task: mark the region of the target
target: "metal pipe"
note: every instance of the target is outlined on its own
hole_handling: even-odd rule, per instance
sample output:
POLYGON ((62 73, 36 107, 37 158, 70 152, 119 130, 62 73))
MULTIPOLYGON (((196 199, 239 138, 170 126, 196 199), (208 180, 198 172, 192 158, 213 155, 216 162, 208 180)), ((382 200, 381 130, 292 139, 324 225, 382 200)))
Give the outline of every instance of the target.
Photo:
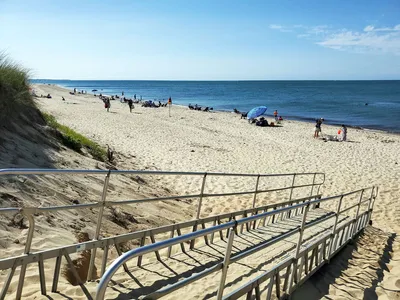
MULTIPOLYGON (((73 174, 107 174, 109 171, 114 174, 123 174, 164 175, 196 175, 200 176, 206 174, 203 172, 187 172, 165 171, 143 170, 92 170, 58 169, 48 169, 26 168, 9 168, 7 169, 0 169, 0 175, 33 175, 58 174, 66 173, 73 174)), ((232 173, 212 172, 208 172, 207 175, 218 176, 232 176, 251 177, 255 177, 259 174, 243 173, 232 173)), ((260 174, 260 176, 265 177, 278 177, 291 176, 296 173, 284 173, 282 174, 260 174)), ((323 173, 315 172, 313 173, 301 173, 302 175, 325 174, 323 173)))
POLYGON ((316 174, 314 174, 313 178, 313 182, 311 188, 310 196, 314 195, 313 194, 313 192, 316 176, 316 174))
MULTIPOLYGON (((104 209, 107 192, 110 176, 110 169, 105 178, 102 194, 101 200, 102 206, 100 206, 98 216, 97 224, 95 233, 93 241, 94 240, 98 240, 99 238, 104 209)), ((97 249, 96 247, 92 249, 91 254, 90 260, 87 277, 87 281, 91 281, 93 276, 92 277, 97 249)))
POLYGON ((364 191, 365 190, 362 190, 358 203, 357 211, 356 212, 355 216, 355 220, 351 236, 351 238, 353 237, 356 231, 356 226, 359 213, 362 199, 364 191))
MULTIPOLYGON (((26 241, 25 247, 24 254, 29 254, 33 237, 35 225, 35 222, 32 214, 30 214, 26 213, 25 215, 27 218, 29 222, 29 229, 26 241)), ((26 264, 21 266, 21 269, 19 279, 16 296, 16 299, 21 299, 22 294, 22 290, 24 282, 27 265, 26 264)))
POLYGON ((329 244, 328 260, 330 260, 333 249, 333 245, 334 239, 336 233, 336 229, 340 212, 342 201, 344 196, 342 195, 339 200, 338 204, 337 209, 334 226, 332 230, 331 237, 330 246, 329 244))
POLYGON ((371 211, 374 204, 376 198, 378 194, 378 187, 374 187, 371 192, 371 195, 369 201, 370 199, 368 206, 368 214, 366 223, 367 225, 370 221, 371 216, 371 212, 369 211, 371 211), (374 196, 374 191, 376 188, 376 193, 374 196))
POLYGON ((258 175, 256 181, 256 185, 254 193, 252 208, 255 208, 256 200, 258 189, 259 182, 260 176, 261 175, 258 175))
POLYGON ((294 174, 293 177, 292 183, 290 191, 289 202, 292 198, 292 195, 294 187, 295 180, 296 176, 296 174, 294 174))
POLYGON ((299 256, 300 249, 302 242, 303 235, 305 227, 306 219, 310 204, 310 202, 308 202, 306 207, 305 208, 302 218, 302 221, 299 234, 299 238, 297 243, 295 255, 295 258, 298 259, 298 254, 299 256))
POLYGON ((230 259, 232 248, 235 232, 234 228, 230 228, 229 231, 229 236, 226 248, 223 264, 221 273, 221 277, 219 287, 217 293, 217 300, 221 300, 222 298, 226 280, 228 268, 230 263, 230 259))
POLYGON ((200 217, 202 202, 204 191, 207 175, 207 173, 205 173, 203 177, 200 193, 199 197, 199 201, 196 215, 196 219, 199 219, 200 217))
POLYGON ((194 232, 179 236, 177 236, 169 240, 162 241, 131 250, 126 252, 120 256, 111 264, 102 277, 97 287, 96 294, 96 299, 100 300, 104 299, 105 292, 108 284, 112 277, 119 268, 125 263, 129 260, 134 258, 138 256, 174 245, 188 241, 194 238, 199 237, 215 232, 230 228, 236 225, 236 221, 232 221, 227 223, 226 223, 194 232))

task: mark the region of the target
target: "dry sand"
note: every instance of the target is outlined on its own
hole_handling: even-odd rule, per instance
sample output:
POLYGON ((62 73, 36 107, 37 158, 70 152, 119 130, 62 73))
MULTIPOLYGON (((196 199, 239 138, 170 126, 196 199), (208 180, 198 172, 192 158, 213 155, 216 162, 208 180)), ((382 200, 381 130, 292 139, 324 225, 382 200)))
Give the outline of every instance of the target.
MULTIPOLYGON (((53 99, 40 98, 38 101, 42 110, 53 114, 59 122, 72 128, 101 144, 110 144, 121 156, 118 168, 125 169, 131 168, 182 171, 207 171, 243 173, 275 173, 326 172, 326 181, 321 190, 324 195, 331 195, 375 185, 379 186, 379 193, 372 218, 376 232, 371 229, 356 249, 344 258, 339 258, 308 282, 304 287, 316 299, 324 296, 337 299, 348 298, 367 298, 398 299, 400 287, 400 245, 397 235, 400 231, 400 211, 398 201, 400 194, 398 182, 400 166, 400 136, 386 133, 348 128, 348 142, 327 142, 313 138, 314 124, 292 121, 284 121, 282 127, 264 128, 252 126, 235 114, 219 112, 205 113, 174 105, 171 110, 172 117, 168 117, 168 108, 143 108, 137 105, 131 114, 127 105, 113 100, 110 111, 106 112, 102 102, 92 95, 70 95, 67 90, 56 86, 42 85, 35 87, 38 94, 52 93, 53 99), (346 268, 340 272, 345 260, 346 268), (60 100, 63 95, 67 101, 60 100), (350 284, 356 281, 360 284, 350 284)), ((228 203, 219 199, 205 199, 202 216, 251 207, 248 199, 235 199, 228 203)), ((200 181, 183 177, 160 179, 163 186, 178 192, 189 192, 198 191, 200 181)), ((218 191, 247 188, 253 186, 251 182, 221 179, 208 182, 207 191, 218 191)), ((61 285, 60 290, 74 299, 84 297, 79 288, 61 285)), ((24 286, 24 296, 40 297, 37 284, 24 286)), ((161 217, 171 221, 170 208, 154 210, 154 219, 161 217)), ((339 128, 323 124, 322 129, 324 134, 334 135, 339 128)), ((191 212, 185 211, 185 205, 180 219, 191 219, 191 212)), ((28 275, 33 284, 38 276, 33 269, 28 275)), ((22 251, 22 246, 15 245, 7 251, 22 251)), ((110 198, 121 199, 121 193, 115 192, 110 198)), ((66 237, 71 243, 74 238, 70 232, 66 237)), ((49 245, 38 245, 37 248, 48 248, 49 245)), ((298 294, 305 292, 300 289, 298 294)))

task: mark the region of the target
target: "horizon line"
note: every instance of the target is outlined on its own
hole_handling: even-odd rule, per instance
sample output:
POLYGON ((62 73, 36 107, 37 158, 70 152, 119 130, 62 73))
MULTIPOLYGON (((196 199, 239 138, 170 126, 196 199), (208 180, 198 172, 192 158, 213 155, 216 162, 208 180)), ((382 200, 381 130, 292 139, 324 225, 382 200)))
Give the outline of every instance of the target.
POLYGON ((39 78, 33 78, 29 80, 38 80, 61 81, 167 81, 172 82, 176 81, 197 82, 219 82, 223 81, 230 82, 238 82, 271 81, 400 81, 400 79, 61 79, 39 78))

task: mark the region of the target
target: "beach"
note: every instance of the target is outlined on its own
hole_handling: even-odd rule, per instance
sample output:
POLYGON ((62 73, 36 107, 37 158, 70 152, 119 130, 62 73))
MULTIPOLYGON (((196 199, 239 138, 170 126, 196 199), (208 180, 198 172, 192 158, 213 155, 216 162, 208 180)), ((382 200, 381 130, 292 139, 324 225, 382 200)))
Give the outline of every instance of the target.
MULTIPOLYGON (((380 244, 372 242, 363 244, 364 259, 362 255, 351 258, 354 263, 330 285, 328 294, 335 299, 344 299, 351 292, 352 297, 363 298, 364 290, 373 286, 380 299, 393 299, 399 297, 398 292, 400 288, 400 244, 397 236, 400 232, 400 192, 398 181, 400 170, 400 136, 384 132, 348 128, 347 142, 325 141, 313 138, 315 124, 284 119, 280 127, 257 127, 248 123, 237 114, 225 112, 206 112, 190 110, 185 106, 172 105, 169 117, 169 107, 145 108, 137 104, 131 114, 127 104, 112 100, 110 111, 106 111, 103 102, 92 94, 69 95, 69 90, 53 85, 35 85, 36 94, 51 94, 52 98, 37 98, 37 102, 41 110, 55 116, 58 122, 71 128, 102 145, 110 145, 115 152, 127 157, 134 157, 134 163, 138 169, 147 170, 239 173, 284 173, 323 172, 326 176, 325 184, 320 189, 324 197, 351 191, 374 185, 379 187, 379 193, 372 216, 373 227, 381 230, 380 244), (368 268, 374 270, 380 268, 375 261, 368 260, 368 250, 378 256, 389 257, 381 276, 371 276, 363 269, 368 268), (362 279, 363 286, 343 286, 347 276, 356 276, 362 279), (394 234, 389 251, 381 246, 394 234), (377 286, 376 278, 380 278, 377 286)), ((208 199, 204 201, 203 217, 250 207, 248 199, 234 198, 234 201, 225 202, 218 199, 208 199)), ((176 179, 168 178, 163 181, 164 185, 182 193, 197 190, 199 186, 182 178, 176 179)), ((228 182, 223 179, 212 183, 207 187, 209 191, 220 191, 227 187, 232 188, 243 188, 249 183, 237 181, 228 182)), ((340 127, 322 124, 322 135, 336 135, 340 127)), ((73 288, 76 298, 85 297, 77 292, 79 287, 73 288)), ((163 211, 159 210, 153 218, 162 217, 163 211)), ((31 292, 31 296, 39 297, 39 292, 31 292)), ((122 162, 118 166, 119 170, 126 168, 122 162)), ((313 289, 312 280, 308 289, 313 289)), ((327 267, 338 267, 334 264, 327 267)), ((29 286, 23 290, 29 290, 29 286)))

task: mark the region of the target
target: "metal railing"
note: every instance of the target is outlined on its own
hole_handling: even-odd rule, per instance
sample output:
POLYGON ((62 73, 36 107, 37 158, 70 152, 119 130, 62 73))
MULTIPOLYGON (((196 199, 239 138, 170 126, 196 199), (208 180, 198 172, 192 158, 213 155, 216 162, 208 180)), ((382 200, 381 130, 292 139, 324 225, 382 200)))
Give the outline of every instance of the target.
POLYGON ((227 243, 223 261, 199 273, 194 274, 190 277, 143 297, 142 299, 157 299, 217 271, 221 270, 221 277, 216 299, 236 299, 243 295, 247 294, 248 299, 252 298, 252 293, 254 288, 256 299, 260 299, 260 284, 269 279, 266 300, 271 298, 274 282, 277 298, 281 297, 281 289, 279 272, 286 268, 282 293, 289 294, 339 251, 344 245, 364 228, 369 223, 374 203, 379 189, 375 187, 355 191, 348 193, 326 198, 313 200, 291 206, 229 222, 208 228, 128 251, 115 260, 106 271, 102 277, 97 288, 96 299, 99 300, 103 299, 109 282, 118 269, 128 261, 136 257, 140 257, 147 253, 156 251, 189 241, 195 238, 202 237, 224 230, 229 230, 227 243), (223 293, 229 264, 233 263, 253 253, 261 250, 297 232, 299 236, 294 253, 283 262, 275 266, 269 271, 256 279, 249 282, 237 290, 223 298, 223 293), (232 246, 237 226, 251 223, 261 219, 281 214, 281 215, 300 208, 303 209, 302 221, 300 226, 261 245, 232 256, 232 246), (335 221, 330 233, 325 234, 316 241, 302 249, 303 234, 306 229, 335 216, 335 221), (306 222, 309 209, 318 205, 323 202, 335 200, 339 198, 337 209, 335 213, 327 216, 322 220, 310 223, 306 222), (343 198, 360 193, 358 203, 342 210, 343 198), (338 227, 339 216, 357 207, 356 215, 350 220, 338 227), (367 199, 363 199, 363 195, 371 189, 371 194, 367 199), (359 209, 367 202, 367 208, 361 214, 359 209), (310 251, 312 251, 310 262, 308 256, 310 251))
MULTIPOLYGON (((0 176, 35 175, 105 175, 100 202, 42 207, 6 207, 0 208, 0 214, 9 213, 19 213, 25 216, 29 223, 29 227, 23 255, 4 259, 0 259, 0 269, 10 269, 10 270, 0 295, 0 299, 6 295, 16 268, 21 266, 16 296, 17 300, 21 298, 27 265, 34 262, 38 262, 39 273, 42 294, 46 295, 43 261, 52 258, 57 258, 55 267, 52 291, 56 292, 61 262, 63 255, 70 264, 71 259, 69 254, 85 250, 91 250, 91 256, 87 280, 92 280, 92 276, 95 262, 97 248, 103 248, 106 254, 111 244, 116 246, 117 250, 121 255, 121 251, 117 245, 122 241, 140 237, 142 247, 144 243, 144 238, 149 235, 154 243, 154 232, 165 232, 172 229, 172 236, 175 229, 180 236, 179 224, 128 234, 105 239, 100 239, 103 216, 105 207, 109 207, 147 202, 177 200, 182 199, 197 198, 196 220, 182 223, 183 226, 193 226, 193 232, 197 232, 197 227, 200 223, 203 227, 207 219, 215 224, 228 214, 201 219, 202 204, 204 198, 253 195, 252 208, 244 211, 231 213, 230 218, 234 218, 242 213, 244 217, 250 214, 259 214, 262 210, 277 209, 280 205, 290 207, 295 203, 308 200, 319 193, 320 186, 325 182, 325 173, 257 174, 252 174, 205 172, 178 172, 135 170, 70 170, 48 169, 0 169, 0 176), (96 227, 93 241, 32 253, 31 247, 35 229, 35 214, 54 211, 87 209, 88 208, 99 208, 96 227), (164 197, 152 197, 137 199, 107 201, 107 196, 110 178, 115 175, 151 175, 174 176, 193 176, 202 178, 199 193, 184 195, 176 195, 164 197), (207 181, 211 177, 241 177, 255 178, 255 189, 250 191, 244 191, 224 193, 205 193, 207 181), (257 195, 289 190, 288 201, 271 205, 256 207, 257 195), (260 179, 272 178, 291 179, 291 184, 283 187, 271 189, 259 189, 260 179), (294 190, 310 188, 310 198, 292 199, 294 190), (296 184, 296 179, 303 177, 310 178, 309 182, 305 184, 296 184)), ((89 299, 90 295, 84 286, 84 282, 79 278, 80 285, 89 299)), ((107 254, 102 264, 102 275, 105 270, 107 259, 107 254)), ((193 248, 196 236, 192 236, 190 248, 193 248)), ((292 212, 288 208, 285 212, 292 212)))

